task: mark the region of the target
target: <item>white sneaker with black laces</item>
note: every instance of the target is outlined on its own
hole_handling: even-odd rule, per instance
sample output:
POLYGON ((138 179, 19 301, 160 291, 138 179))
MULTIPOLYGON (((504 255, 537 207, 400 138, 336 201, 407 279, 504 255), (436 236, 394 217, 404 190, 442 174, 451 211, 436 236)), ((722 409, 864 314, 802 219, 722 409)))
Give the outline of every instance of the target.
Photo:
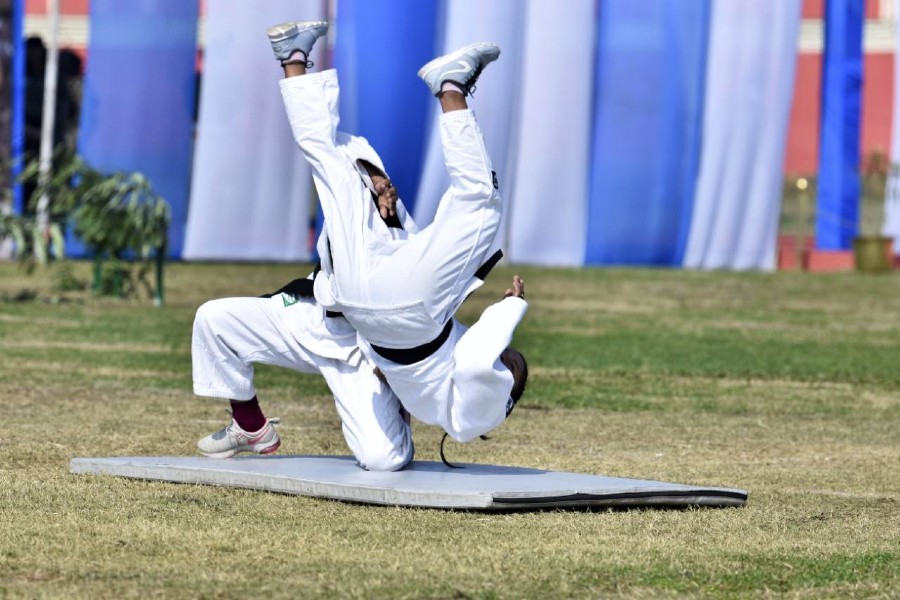
POLYGON ((277 417, 267 420, 266 424, 259 430, 255 432, 246 432, 234 420, 226 427, 200 440, 197 445, 200 452, 207 457, 219 459, 231 457, 240 452, 253 452, 259 454, 267 454, 275 452, 280 446, 280 439, 274 425, 280 421, 277 417))
MULTIPOLYGON (((315 42, 327 32, 328 23, 323 21, 304 21, 300 22, 289 22, 270 27, 266 31, 276 58, 283 62, 288 60, 295 51, 300 51, 308 58, 315 42)), ((309 62, 308 67, 313 66, 309 62)))
POLYGON ((485 66, 499 57, 500 49, 496 44, 488 42, 478 42, 464 47, 428 62, 418 71, 418 75, 429 87, 433 95, 438 96, 441 92, 442 83, 449 81, 457 85, 463 90, 465 95, 470 95, 481 72, 485 66))

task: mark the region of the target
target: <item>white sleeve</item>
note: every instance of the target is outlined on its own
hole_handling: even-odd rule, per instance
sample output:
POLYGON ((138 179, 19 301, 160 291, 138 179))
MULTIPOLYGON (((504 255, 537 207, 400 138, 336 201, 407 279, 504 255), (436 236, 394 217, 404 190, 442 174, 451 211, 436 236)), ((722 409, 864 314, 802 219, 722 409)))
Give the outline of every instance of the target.
POLYGON ((450 426, 445 429, 456 441, 467 442, 499 426, 507 418, 509 395, 514 382, 512 373, 499 361, 499 355, 510 343, 514 329, 524 316, 528 304, 522 299, 511 297, 487 308, 477 323, 464 333, 454 349, 453 400, 450 412, 450 426))
POLYGON ((494 363, 511 342, 514 330, 526 313, 528 305, 524 299, 510 296, 488 307, 482 314, 479 320, 466 331, 457 343, 454 352, 455 370, 458 374, 475 375, 492 372, 494 363))

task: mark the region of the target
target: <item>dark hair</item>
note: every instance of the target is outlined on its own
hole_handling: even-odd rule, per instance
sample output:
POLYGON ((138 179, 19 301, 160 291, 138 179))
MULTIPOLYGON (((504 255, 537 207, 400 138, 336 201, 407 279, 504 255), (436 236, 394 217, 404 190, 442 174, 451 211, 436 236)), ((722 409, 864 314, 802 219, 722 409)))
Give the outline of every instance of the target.
POLYGON ((528 376, 528 366, 526 361, 524 355, 517 351, 522 360, 523 369, 519 372, 513 371, 514 383, 510 395, 514 402, 518 402, 525 390, 528 376))

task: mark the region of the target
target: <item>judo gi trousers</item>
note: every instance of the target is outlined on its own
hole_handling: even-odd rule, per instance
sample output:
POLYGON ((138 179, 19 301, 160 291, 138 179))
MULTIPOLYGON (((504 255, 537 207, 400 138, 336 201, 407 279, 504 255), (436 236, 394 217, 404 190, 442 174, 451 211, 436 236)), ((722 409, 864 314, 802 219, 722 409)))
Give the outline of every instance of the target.
MULTIPOLYGON (((192 342, 193 386, 194 394, 238 400, 249 400, 256 395, 253 379, 254 363, 284 367, 301 373, 316 374, 324 377, 333 395, 347 445, 362 467, 370 470, 387 471, 400 469, 412 460, 414 452, 410 426, 401 411, 401 404, 390 388, 375 376, 372 366, 355 346, 355 335, 349 340, 353 346, 346 358, 330 358, 314 353, 291 333, 290 319, 307 319, 311 324, 317 321, 309 315, 323 310, 310 299, 288 304, 279 294, 271 298, 226 298, 207 302, 198 309, 194 322, 192 342)), ((324 335, 328 333, 313 331, 310 335, 324 335)))

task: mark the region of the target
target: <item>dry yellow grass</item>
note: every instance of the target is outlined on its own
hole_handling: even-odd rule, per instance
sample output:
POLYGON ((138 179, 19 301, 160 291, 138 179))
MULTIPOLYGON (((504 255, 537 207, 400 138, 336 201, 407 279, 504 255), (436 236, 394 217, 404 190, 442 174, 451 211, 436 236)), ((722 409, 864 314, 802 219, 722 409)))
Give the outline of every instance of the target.
MULTIPOLYGON (((210 297, 267 291, 297 274, 293 267, 252 265, 172 265, 165 307, 72 295, 55 305, 41 301, 48 293, 42 276, 22 278, 11 265, 0 265, 0 297, 30 286, 40 293, 37 302, 0 302, 0 478, 0 596, 18 597, 533 598, 624 597, 894 597, 900 595, 900 369, 896 369, 900 321, 895 280, 888 278, 737 275, 650 271, 526 271, 532 307, 517 341, 530 357, 533 378, 526 398, 490 441, 446 446, 450 459, 748 488, 752 494, 746 508, 722 510, 551 511, 493 514, 364 506, 250 491, 70 475, 67 462, 75 456, 193 454, 195 440, 224 424, 223 404, 190 394, 189 327, 195 307, 210 297)), ((330 395, 319 380, 272 369, 260 369, 259 384, 267 413, 282 416, 283 454, 346 454, 330 395)), ((504 288, 510 269, 501 269, 464 310, 467 319, 504 288)), ((436 461, 440 431, 416 425, 417 459, 436 461)))

